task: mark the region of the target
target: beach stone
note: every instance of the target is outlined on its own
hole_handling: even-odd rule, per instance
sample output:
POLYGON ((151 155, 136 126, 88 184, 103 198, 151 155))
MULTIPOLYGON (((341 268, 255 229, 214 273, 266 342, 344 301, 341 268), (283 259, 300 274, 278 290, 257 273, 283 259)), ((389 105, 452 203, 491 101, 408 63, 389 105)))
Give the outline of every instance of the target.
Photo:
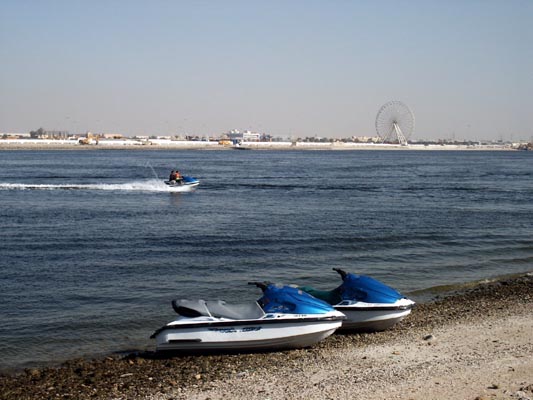
POLYGON ((533 393, 533 384, 529 384, 529 385, 521 387, 520 390, 521 391, 533 393))
POLYGON ((435 339, 435 337, 431 334, 427 334, 429 335, 424 336, 423 340, 427 341, 431 341, 435 339))
POLYGON ((531 400, 531 396, 530 398, 525 392, 521 391, 517 391, 514 395, 513 397, 517 398, 517 400, 531 400))
POLYGON ((41 371, 38 369, 30 369, 28 370, 27 371, 28 375, 29 375, 34 378, 40 378, 41 376, 41 371))

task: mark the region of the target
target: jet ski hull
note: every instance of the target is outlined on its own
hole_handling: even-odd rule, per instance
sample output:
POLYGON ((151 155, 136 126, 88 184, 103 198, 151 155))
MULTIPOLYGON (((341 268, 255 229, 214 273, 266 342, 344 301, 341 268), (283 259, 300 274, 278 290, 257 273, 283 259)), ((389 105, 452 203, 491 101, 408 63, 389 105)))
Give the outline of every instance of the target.
POLYGON ((156 351, 218 351, 222 350, 247 351, 277 350, 295 348, 309 347, 326 338, 341 326, 344 315, 338 312, 333 312, 330 316, 318 318, 314 317, 288 317, 281 315, 268 315, 260 320, 236 321, 208 317, 188 318, 181 318, 164 326, 152 335, 156 340, 156 351))
POLYGON ((174 181, 164 181, 165 184, 168 190, 172 191, 181 192, 190 191, 192 190, 200 184, 199 180, 196 179, 192 177, 187 176, 183 176, 183 181, 182 179, 181 183, 174 181))
POLYGON ((365 332, 380 331, 389 329, 409 315, 414 304, 411 300, 403 299, 393 304, 375 304, 360 302, 355 302, 350 305, 337 305, 333 307, 347 316, 343 322, 342 327, 338 330, 345 330, 365 332))
POLYGON ((195 190, 199 183, 194 183, 196 184, 181 184, 183 185, 175 184, 166 184, 166 190, 172 192, 189 192, 195 190))

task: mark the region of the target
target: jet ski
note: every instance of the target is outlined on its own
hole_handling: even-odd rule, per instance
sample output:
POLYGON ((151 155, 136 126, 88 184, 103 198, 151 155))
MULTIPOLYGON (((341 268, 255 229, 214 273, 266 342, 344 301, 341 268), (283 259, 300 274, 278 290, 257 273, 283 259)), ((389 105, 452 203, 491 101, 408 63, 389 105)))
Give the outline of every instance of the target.
POLYGON ((215 301, 193 300, 172 300, 172 307, 179 316, 154 332, 151 336, 156 342, 156 351, 259 351, 309 347, 329 336, 340 327, 345 316, 326 303, 294 287, 257 282, 250 282, 263 290, 263 296, 256 302, 240 304, 230 304, 220 300, 215 301))
POLYGON ((198 186, 200 182, 196 178, 188 176, 182 176, 182 179, 178 181, 172 181, 168 180, 164 181, 168 188, 177 189, 181 191, 184 189, 189 189, 198 186))
POLYGON ((340 269, 332 268, 341 276, 343 283, 335 289, 328 291, 317 290, 311 287, 298 287, 303 291, 334 306, 336 310, 340 311, 346 315, 341 328, 342 330, 363 331, 381 331, 390 328, 410 314, 412 308, 415 302, 405 297, 394 289, 370 277, 348 273, 340 269))

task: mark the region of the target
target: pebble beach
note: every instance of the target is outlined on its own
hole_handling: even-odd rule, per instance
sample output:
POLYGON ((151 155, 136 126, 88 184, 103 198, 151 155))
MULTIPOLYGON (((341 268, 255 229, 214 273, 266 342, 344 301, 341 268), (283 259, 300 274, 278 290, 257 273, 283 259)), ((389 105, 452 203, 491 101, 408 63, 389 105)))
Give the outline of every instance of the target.
POLYGON ((110 356, 91 360, 72 360, 60 366, 27 369, 0 375, 0 399, 148 399, 159 400, 182 399, 345 399, 514 399, 533 400, 533 273, 528 274, 480 283, 466 289, 443 295, 435 300, 417 305, 409 316, 391 330, 375 333, 335 334, 312 348, 270 353, 198 355, 164 357, 149 351, 110 356))

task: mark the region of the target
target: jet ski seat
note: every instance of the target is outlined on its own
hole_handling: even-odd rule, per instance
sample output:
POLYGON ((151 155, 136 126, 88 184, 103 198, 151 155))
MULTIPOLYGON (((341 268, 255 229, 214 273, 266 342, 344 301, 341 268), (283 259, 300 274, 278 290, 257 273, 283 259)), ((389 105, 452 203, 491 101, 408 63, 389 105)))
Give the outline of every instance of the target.
POLYGON ((192 318, 202 316, 210 316, 220 318, 225 318, 238 320, 249 319, 257 319, 262 317, 266 314, 264 312, 257 302, 242 304, 229 304, 221 300, 216 301, 192 300, 172 300, 172 306, 175 312, 183 316, 192 318))
POLYGON ((202 316, 209 316, 206 306, 206 302, 203 300, 189 300, 182 299, 178 300, 172 300, 172 306, 175 312, 180 315, 191 318, 202 316))
POLYGON ((239 320, 244 319, 257 319, 263 317, 265 314, 263 310, 256 301, 254 302, 242 304, 229 304, 221 300, 216 301, 211 301, 207 302, 207 308, 213 317, 226 318, 239 320))
POLYGON ((335 305, 339 303, 343 300, 338 289, 331 290, 329 291, 319 290, 309 286, 301 286, 300 289, 316 298, 320 299, 330 304, 335 305))

